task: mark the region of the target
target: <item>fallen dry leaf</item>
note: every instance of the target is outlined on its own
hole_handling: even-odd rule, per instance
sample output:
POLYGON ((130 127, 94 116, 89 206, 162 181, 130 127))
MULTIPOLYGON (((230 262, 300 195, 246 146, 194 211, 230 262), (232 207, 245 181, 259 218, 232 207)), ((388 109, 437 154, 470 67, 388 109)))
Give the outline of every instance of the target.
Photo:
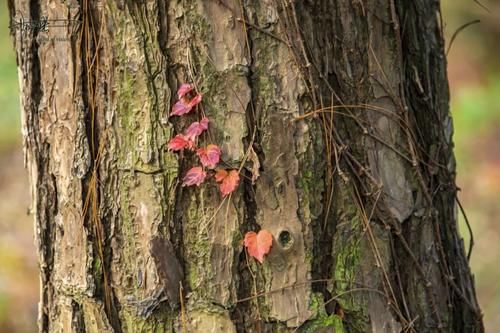
POLYGON ((260 166, 260 162, 258 157, 252 146, 249 147, 248 160, 252 161, 252 166, 251 170, 252 176, 251 181, 252 179, 252 184, 255 184, 255 182, 260 176, 260 171, 259 173, 260 166))

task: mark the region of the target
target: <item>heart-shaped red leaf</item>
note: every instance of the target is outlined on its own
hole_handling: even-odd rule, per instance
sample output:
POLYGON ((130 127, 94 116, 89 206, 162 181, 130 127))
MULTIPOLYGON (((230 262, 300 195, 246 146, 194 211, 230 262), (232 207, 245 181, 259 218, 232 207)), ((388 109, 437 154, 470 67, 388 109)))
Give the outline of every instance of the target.
POLYGON ((221 152, 220 148, 216 145, 212 144, 208 144, 205 148, 199 148, 197 151, 197 155, 198 155, 203 166, 213 169, 219 163, 221 152))
POLYGON ((261 263, 262 263, 266 254, 268 254, 272 246, 273 240, 273 235, 268 231, 263 229, 258 232, 258 234, 252 231, 245 233, 244 244, 248 251, 249 255, 253 257, 261 263))
POLYGON ((194 167, 189 170, 184 177, 183 180, 182 186, 192 186, 194 185, 199 186, 205 179, 207 174, 206 173, 203 169, 202 167, 198 166, 199 167, 194 167))

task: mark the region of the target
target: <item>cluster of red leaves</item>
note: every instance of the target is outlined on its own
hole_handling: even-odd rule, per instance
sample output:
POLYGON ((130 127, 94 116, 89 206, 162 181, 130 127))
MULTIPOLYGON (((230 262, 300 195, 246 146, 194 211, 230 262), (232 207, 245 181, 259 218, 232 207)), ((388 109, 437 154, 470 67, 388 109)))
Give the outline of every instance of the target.
POLYGON ((262 263, 264 259, 264 255, 268 254, 271 248, 273 241, 273 236, 268 230, 262 229, 257 233, 252 231, 245 233, 244 244, 247 249, 249 255, 253 257, 261 263, 262 263))
MULTIPOLYGON (((197 148, 197 139, 204 131, 208 130, 209 118, 203 117, 200 121, 194 122, 189 126, 183 134, 179 134, 172 138, 167 145, 168 150, 175 151, 181 151, 185 149, 194 150, 196 149, 196 153, 201 163, 201 166, 197 166, 190 169, 183 178, 182 186, 198 186, 204 182, 208 175, 206 169, 215 169, 220 162, 221 150, 216 144, 209 144, 204 147, 197 148)), ((171 116, 181 116, 190 112, 195 109, 202 99, 202 95, 194 92, 194 87, 189 84, 182 84, 178 90, 177 94, 179 99, 172 108, 171 116)), ((235 170, 217 169, 215 173, 215 179, 219 186, 222 195, 226 196, 234 191, 239 186, 239 173, 235 170)))
MULTIPOLYGON (((206 169, 212 170, 215 169, 215 180, 219 185, 219 189, 224 197, 235 191, 239 184, 239 175, 237 170, 232 169, 228 170, 220 168, 216 168, 220 161, 221 150, 216 144, 209 144, 204 147, 197 148, 197 139, 204 131, 208 130, 209 120, 206 116, 199 121, 193 122, 186 130, 183 134, 179 134, 172 138, 167 145, 168 150, 173 151, 181 151, 185 149, 195 151, 202 165, 193 167, 184 175, 182 186, 198 186, 204 182, 209 174, 206 169)), ((268 231, 263 229, 256 233, 252 231, 245 234, 244 243, 249 255, 262 263, 265 255, 269 253, 273 242, 273 235, 268 231)), ((194 87, 189 84, 182 84, 177 92, 178 100, 172 108, 171 116, 181 116, 191 112, 202 100, 202 95, 194 92, 194 87)))

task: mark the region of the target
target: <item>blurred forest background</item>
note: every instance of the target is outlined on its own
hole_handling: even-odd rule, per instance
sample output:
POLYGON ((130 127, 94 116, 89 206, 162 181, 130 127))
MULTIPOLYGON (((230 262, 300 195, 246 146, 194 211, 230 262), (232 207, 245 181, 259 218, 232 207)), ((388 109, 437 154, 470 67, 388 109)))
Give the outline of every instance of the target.
MULTIPOLYGON (((500 225, 498 217, 500 213, 500 2, 493 0, 481 0, 488 11, 472 0, 442 0, 447 45, 457 29, 468 22, 479 19, 480 23, 469 26, 457 35, 448 54, 448 70, 451 92, 451 110, 454 118, 456 153, 458 168, 458 186, 462 189, 460 196, 473 230, 475 244, 471 259, 480 304, 485 315, 486 332, 496 332, 500 325, 500 225)), ((8 14, 5 0, 0 0, 0 246, 0 333, 14 333, 35 332, 38 296, 38 271, 33 236, 33 221, 29 214, 30 200, 27 173, 23 165, 23 156, 21 143, 17 69, 8 27, 8 14)), ((470 237, 462 216, 459 224, 468 249, 470 237)))

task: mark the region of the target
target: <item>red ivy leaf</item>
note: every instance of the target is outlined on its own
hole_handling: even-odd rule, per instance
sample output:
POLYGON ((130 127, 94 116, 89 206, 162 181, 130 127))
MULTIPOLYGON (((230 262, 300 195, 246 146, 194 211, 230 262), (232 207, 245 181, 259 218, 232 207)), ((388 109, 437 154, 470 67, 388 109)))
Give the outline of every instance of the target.
POLYGON ((207 174, 206 173, 203 169, 202 167, 198 166, 199 167, 194 167, 189 170, 184 177, 183 180, 182 186, 192 186, 194 185, 199 186, 205 179, 207 174))
POLYGON ((205 130, 208 129, 209 119, 206 117, 205 117, 198 123, 200 123, 200 127, 201 125, 205 130))
POLYGON ((249 255, 253 257, 261 263, 262 263, 264 259, 264 255, 268 254, 272 246, 273 240, 273 235, 268 231, 264 229, 261 229, 258 234, 252 231, 245 233, 244 244, 248 251, 249 255))
POLYGON ((208 144, 205 148, 200 148, 197 150, 197 154, 203 166, 211 169, 215 168, 218 163, 219 163, 221 152, 220 148, 216 145, 212 144, 208 144))
POLYGON ((189 149, 193 148, 194 144, 194 142, 189 138, 184 135, 180 134, 179 134, 170 140, 167 146, 168 150, 177 151, 182 150, 185 148, 189 148, 189 149))
POLYGON ((182 98, 193 90, 193 86, 190 84, 183 83, 179 88, 177 92, 179 100, 180 99, 182 99, 182 98))
POLYGON ((172 108, 171 116, 177 115, 175 116, 180 116, 187 113, 191 111, 191 108, 182 100, 180 100, 176 102, 172 108))
POLYGON ((185 134, 189 139, 194 140, 204 131, 208 129, 208 125, 209 121, 207 117, 205 117, 199 122, 195 122, 190 125, 186 131, 185 134))
POLYGON ((192 108, 199 104, 200 103, 202 99, 202 95, 200 94, 198 94, 195 96, 189 101, 188 106, 190 106, 192 108))
POLYGON ((228 173, 225 169, 217 169, 216 171, 215 178, 216 182, 221 182, 227 177, 228 173))
POLYGON ((215 176, 215 180, 220 183, 219 187, 222 194, 225 196, 235 191, 239 184, 240 179, 237 170, 232 170, 228 171, 223 169, 217 169, 215 176))
POLYGON ((175 103, 173 107, 170 115, 173 116, 180 116, 190 112, 194 107, 200 103, 202 99, 202 94, 198 94, 190 100, 187 100, 186 96, 185 96, 175 103))

